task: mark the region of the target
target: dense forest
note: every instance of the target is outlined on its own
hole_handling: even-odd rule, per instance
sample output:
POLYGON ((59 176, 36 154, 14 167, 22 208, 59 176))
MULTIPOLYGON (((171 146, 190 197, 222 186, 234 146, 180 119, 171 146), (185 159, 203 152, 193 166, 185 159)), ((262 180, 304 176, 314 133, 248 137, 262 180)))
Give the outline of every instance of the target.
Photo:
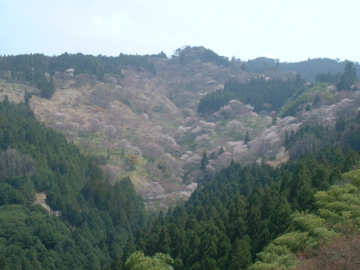
POLYGON ((245 104, 249 104, 253 107, 255 112, 261 112, 280 111, 279 116, 283 117, 296 114, 298 106, 307 101, 309 91, 315 92, 316 86, 319 86, 318 82, 335 84, 338 91, 345 90, 352 90, 351 88, 357 79, 355 63, 349 61, 346 64, 343 72, 334 74, 330 72, 326 73, 321 73, 316 76, 316 82, 312 83, 307 86, 303 85, 306 81, 298 73, 295 78, 284 81, 280 79, 267 79, 263 76, 253 79, 246 83, 240 83, 234 78, 229 79, 225 84, 223 88, 203 96, 200 100, 198 107, 198 113, 209 113, 217 111, 222 107, 228 104, 229 100, 238 100, 245 104))
MULTIPOLYGON (((170 254, 174 261, 174 269, 249 269, 286 269, 295 267, 297 263, 296 252, 319 246, 321 242, 331 236, 341 237, 344 230, 360 225, 352 215, 347 218, 343 217, 329 225, 325 225, 329 217, 322 212, 327 206, 329 211, 336 211, 324 202, 320 203, 319 197, 326 191, 333 197, 334 190, 341 193, 340 197, 352 192, 359 197, 358 188, 352 185, 344 186, 342 174, 358 168, 360 156, 355 150, 359 149, 357 132, 360 126, 359 117, 346 121, 341 120, 334 130, 320 126, 304 126, 296 133, 289 136, 286 142, 288 150, 297 152, 293 160, 279 168, 274 168, 266 164, 248 166, 232 163, 230 167, 224 169, 212 180, 196 190, 187 203, 170 210, 166 215, 161 213, 151 230, 142 234, 137 244, 137 248, 150 255, 160 252, 170 254), (313 145, 298 153, 298 142, 313 145), (309 140, 314 137, 320 141, 315 145, 309 140), (259 253, 267 246, 265 253, 259 253), (282 256, 287 256, 285 260, 282 256)), ((335 201, 341 200, 337 197, 331 199, 335 201)))
POLYGON ((285 100, 292 96, 295 93, 299 91, 305 81, 297 74, 296 79, 285 81, 278 79, 267 80, 263 77, 254 79, 247 83, 240 83, 235 80, 237 79, 231 79, 225 84, 224 88, 206 95, 201 99, 198 108, 198 112, 201 113, 213 112, 218 110, 225 105, 231 100, 238 100, 245 104, 251 104, 256 112, 263 111, 261 110, 268 111, 277 110, 284 104, 285 100))
POLYGON ((148 226, 148 219, 143 207, 142 201, 135 193, 130 179, 125 179, 112 186, 103 181, 101 169, 89 158, 82 156, 76 146, 67 142, 64 136, 36 121, 26 102, 15 106, 6 98, 0 105, 0 191, 0 269, 99 269, 111 263, 119 255, 127 252, 140 229, 148 226), (46 203, 56 215, 52 215, 40 205, 33 203, 40 193, 46 194, 46 203))
MULTIPOLYGON (((163 211, 145 209, 143 199, 136 193, 130 177, 110 181, 99 166, 116 154, 107 149, 107 159, 83 155, 75 144, 66 140, 65 136, 37 121, 30 107, 31 94, 26 91, 23 102, 12 104, 7 96, 0 104, 0 269, 102 269, 106 270, 155 269, 193 270, 200 269, 317 269, 325 265, 339 269, 355 269, 360 266, 358 245, 360 222, 360 113, 355 117, 351 114, 341 115, 333 125, 303 124, 296 130, 283 132, 279 142, 288 156, 287 162, 277 166, 270 166, 265 157, 254 164, 246 165, 231 161, 212 174, 205 173, 215 155, 229 154, 222 146, 207 156, 207 149, 202 149, 203 157, 190 165, 198 167, 198 186, 187 201, 163 211), (351 259, 332 260, 334 256, 351 259)), ((275 110, 279 119, 299 114, 299 105, 305 105, 301 112, 310 111, 324 101, 329 84, 334 84, 334 93, 348 97, 355 89, 357 63, 330 60, 329 72, 318 68, 311 71, 311 77, 317 71, 316 82, 307 85, 299 73, 288 81, 251 74, 253 79, 241 84, 234 76, 225 83, 224 88, 201 97, 198 110, 201 116, 214 112, 234 100, 249 111, 260 112, 271 119, 265 125, 270 125, 275 110), (343 63, 343 72, 330 68, 343 63)), ((159 55, 145 56, 120 55, 116 57, 65 54, 49 57, 41 54, 0 57, 0 75, 9 81, 27 82, 41 90, 40 94, 48 101, 55 92, 53 78, 56 72, 64 73, 71 68, 71 77, 86 73, 98 81, 107 74, 124 78, 121 70, 122 64, 141 72, 146 70, 152 79, 156 73, 152 58, 168 58, 162 51, 159 55)), ((204 47, 187 47, 177 51, 172 61, 184 67, 194 61, 227 69, 240 62, 223 57, 204 47)), ((286 64, 257 58, 256 65, 250 61, 242 63, 244 69, 256 69, 261 63, 265 69, 282 69, 286 64)), ((243 150, 251 147, 251 128, 242 134, 235 129, 237 141, 244 136, 243 150)), ((213 135, 216 124, 199 120, 199 126, 194 124, 194 131, 201 125, 208 128, 208 134, 213 135)), ((163 169, 164 164, 150 159, 146 166, 163 169)), ((89 141, 93 144, 95 130, 88 132, 89 141)), ((321 64, 315 59, 302 63, 313 64, 321 64)), ((198 138, 189 131, 193 141, 198 138)), ((166 159, 172 160, 172 155, 166 154, 166 159)), ((229 119, 218 118, 226 124, 229 119)), ((132 155, 139 163, 140 156, 132 155)), ((133 136, 139 129, 133 128, 133 136)), ((168 143, 173 147, 175 139, 168 143)))
MULTIPOLYGON (((85 55, 80 53, 72 54, 65 53, 58 56, 46 56, 42 54, 33 54, 0 56, 0 71, 11 72, 8 77, 14 80, 24 81, 32 84, 38 87, 41 91, 41 95, 46 98, 50 98, 55 91, 55 87, 50 78, 50 82, 45 76, 45 72, 53 76, 55 72, 65 72, 69 69, 73 70, 73 75, 84 74, 86 73, 101 81, 105 74, 112 74, 123 78, 124 76, 121 71, 121 66, 133 66, 139 70, 145 70, 153 74, 156 74, 154 64, 150 62, 147 56, 121 54, 116 57, 85 55)), ((158 57, 163 57, 161 53, 158 57)))
POLYGON ((171 263, 175 269, 268 269, 274 266, 285 267, 282 261, 266 261, 266 254, 273 252, 277 256, 291 256, 287 262, 295 265, 297 260, 292 254, 309 246, 316 247, 321 243, 321 236, 343 233, 334 225, 358 226, 352 217, 342 219, 330 227, 321 222, 315 223, 322 231, 316 234, 309 232, 304 224, 320 219, 319 211, 328 205, 319 204, 321 192, 338 192, 359 194, 355 186, 333 186, 343 182, 342 174, 358 168, 360 156, 354 150, 359 150, 358 136, 360 127, 360 116, 354 119, 340 119, 334 130, 320 126, 305 126, 295 133, 287 135, 286 146, 289 151, 297 153, 292 160, 278 169, 265 164, 246 166, 234 163, 197 189, 186 203, 169 210, 167 214, 161 213, 151 226, 140 199, 134 192, 130 179, 119 180, 112 188, 102 180, 102 171, 90 159, 82 156, 74 145, 67 143, 64 137, 36 122, 27 102, 16 105, 5 99, 0 105, 0 138, 1 148, 0 163, 1 171, 0 194, 1 244, 0 264, 2 269, 161 269, 171 263), (46 202, 53 211, 58 210, 59 216, 50 214, 41 206, 33 203, 40 192, 47 192, 46 202), (320 142, 302 153, 297 152, 297 145, 314 137, 320 142), (134 268, 139 265, 154 265, 147 268, 134 268), (267 245, 264 255, 257 256, 267 245), (300 236, 303 242, 294 244, 300 236), (295 246, 286 247, 290 242, 295 246), (286 250, 279 253, 278 248, 286 250))
POLYGON ((183 65, 187 64, 192 61, 196 60, 200 60, 205 63, 209 62, 213 63, 217 65, 222 65, 227 66, 231 65, 231 63, 227 57, 224 57, 217 54, 213 51, 209 49, 207 49, 201 46, 199 47, 194 47, 186 46, 185 48, 181 49, 180 48, 175 51, 175 55, 172 57, 177 58, 178 58, 181 64, 183 65))
MULTIPOLYGON (((305 78, 307 82, 312 82, 316 80, 316 75, 323 73, 324 74, 328 74, 329 72, 334 75, 343 71, 348 61, 349 60, 342 61, 333 59, 325 58, 321 58, 309 59, 305 61, 295 62, 282 62, 278 59, 273 59, 264 57, 260 57, 255 59, 242 62, 244 63, 242 68, 248 72, 257 73, 263 73, 267 71, 273 71, 275 70, 284 72, 291 71, 295 71, 305 78)), ((354 63, 355 67, 360 68, 359 63, 354 63)), ((337 81, 333 82, 337 84, 337 81)))

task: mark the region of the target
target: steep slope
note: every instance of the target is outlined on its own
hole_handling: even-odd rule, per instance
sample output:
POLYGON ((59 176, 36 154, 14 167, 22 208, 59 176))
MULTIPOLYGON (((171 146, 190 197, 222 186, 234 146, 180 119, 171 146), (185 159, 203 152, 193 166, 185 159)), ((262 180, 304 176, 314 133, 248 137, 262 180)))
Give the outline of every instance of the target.
POLYGON ((177 54, 170 59, 163 55, 141 56, 98 57, 66 54, 48 59, 37 54, 31 62, 31 57, 25 56, 23 65, 13 67, 11 58, 1 57, 1 68, 13 68, 13 72, 2 71, 3 93, 11 92, 13 100, 20 100, 21 92, 26 90, 33 94, 31 105, 37 118, 65 135, 67 139, 79 145, 84 154, 95 156, 95 161, 103 167, 108 183, 114 183, 117 179, 129 176, 140 194, 148 201, 150 207, 167 206, 182 197, 188 197, 193 190, 192 182, 210 179, 216 171, 229 165, 231 160, 248 164, 262 158, 275 165, 288 160, 288 155, 281 146, 286 136, 297 129, 301 122, 317 122, 324 110, 333 111, 329 124, 339 115, 336 104, 345 98, 353 98, 351 92, 337 92, 335 88, 325 85, 305 85, 299 88, 282 87, 282 92, 277 94, 282 101, 294 94, 283 106, 274 103, 264 89, 271 89, 271 82, 285 85, 292 81, 301 86, 302 80, 294 71, 264 70, 256 74, 245 71, 247 63, 234 59, 230 61, 203 47, 188 47, 177 50, 177 54), (212 111, 198 113, 202 101, 215 96, 222 100, 212 111), (257 81, 262 82, 262 93, 248 97, 244 93, 255 93, 253 87, 238 96, 243 84, 250 84, 257 81), (43 98, 43 90, 37 81, 45 79, 56 87, 55 93, 48 99, 43 98), (208 157, 207 164, 200 169, 204 152, 208 157), (223 100, 221 92, 228 96, 223 100), (28 68, 35 64, 37 69, 28 68))
POLYGON ((0 104, 0 224, 0 261, 2 269, 99 269, 110 264, 115 257, 128 249, 128 245, 139 230, 147 226, 147 218, 142 201, 136 194, 130 179, 119 180, 112 186, 108 185, 103 178, 101 169, 87 158, 83 156, 75 145, 67 142, 64 136, 36 121, 33 113, 28 106, 28 100, 17 105, 12 105, 6 97, 0 104), (36 193, 46 194, 46 203, 51 209, 50 213, 44 208, 36 203, 36 193))
POLYGON ((248 166, 233 163, 195 191, 186 203, 178 206, 164 215, 160 214, 157 221, 151 231, 144 233, 138 244, 139 248, 149 255, 159 252, 170 254, 174 261, 174 269, 292 269, 300 263, 297 256, 310 265, 316 264, 316 253, 321 253, 321 259, 329 259, 327 244, 333 247, 331 240, 338 241, 344 249, 341 254, 357 254, 356 245, 349 240, 352 236, 358 237, 359 222, 358 218, 359 204, 359 173, 360 155, 353 150, 359 150, 359 116, 343 122, 335 127, 314 126, 304 125, 289 139, 288 150, 291 156, 295 155, 292 160, 278 168, 274 168, 264 163, 248 166), (293 147, 299 140, 304 147, 304 142, 315 136, 319 139, 320 143, 304 150, 301 155, 297 155, 298 148, 293 147), (309 263, 307 258, 313 258, 309 263))
MULTIPOLYGON (((98 60, 103 64, 115 60, 99 57, 76 55, 77 63, 68 62, 53 69, 34 61, 10 72, 2 72, 1 88, 3 93, 11 92, 11 99, 19 103, 24 95, 24 103, 11 104, 6 97, 0 107, 0 161, 1 245, 0 264, 13 270, 15 264, 27 269, 55 268, 97 269, 111 265, 110 269, 122 269, 126 258, 137 248, 150 256, 159 251, 173 256, 175 269, 247 269, 258 257, 259 261, 251 267, 290 267, 295 265, 298 250, 319 245, 318 237, 332 236, 335 228, 323 225, 327 223, 316 211, 317 191, 340 193, 345 197, 358 192, 357 188, 328 187, 342 181, 342 173, 358 168, 359 155, 349 149, 359 150, 359 118, 360 96, 356 84, 343 91, 327 83, 305 84, 295 72, 266 71, 254 74, 244 71, 243 63, 236 60, 230 61, 202 47, 186 47, 170 60, 160 55, 141 57, 126 56, 127 62, 117 63, 105 69, 99 69, 98 60), (243 85, 260 82, 262 91, 274 81, 282 85, 298 83, 298 87, 285 94, 285 103, 274 107, 257 92, 256 104, 247 104, 249 96, 224 98, 224 102, 214 110, 198 113, 198 107, 205 94, 226 94, 225 89, 242 90, 243 85), (167 208, 175 203, 180 204, 166 215, 161 212, 157 220, 150 226, 140 198, 135 194, 133 183, 149 208, 167 208), (46 195, 46 204, 60 216, 50 216, 39 206, 33 204, 37 193, 46 195), (35 116, 52 128, 47 128, 35 121, 35 116), (309 215, 297 214, 293 211, 310 211, 309 215), (81 61, 96 69, 85 69, 81 61), (280 255, 276 265, 270 259, 280 255), (179 201, 190 196, 185 205, 179 201), (268 250, 263 248, 271 243, 268 250), (71 253, 77 255, 69 259, 71 253)), ((45 63, 57 60, 36 55, 45 63)), ((326 212, 327 206, 320 206, 319 212, 326 212)), ((8 63, 1 58, 0 64, 8 63)))
POLYGON ((188 183, 183 183, 184 163, 182 157, 186 150, 187 145, 181 146, 175 139, 179 133, 178 127, 184 126, 186 117, 195 114, 198 100, 206 91, 214 91, 230 77, 242 72, 237 68, 226 66, 219 66, 211 62, 203 62, 196 58, 185 65, 177 59, 166 59, 156 56, 149 57, 154 63, 158 72, 157 76, 145 70, 129 65, 121 65, 121 72, 123 78, 108 74, 102 77, 100 81, 90 74, 81 74, 75 69, 71 69, 71 60, 67 64, 67 68, 62 72, 56 72, 51 77, 57 89, 51 98, 45 99, 41 97, 41 92, 30 85, 5 84, 14 88, 25 89, 32 93, 31 105, 38 119, 45 122, 51 127, 64 133, 68 139, 79 145, 84 153, 98 156, 97 160, 103 167, 106 172, 108 180, 112 182, 119 178, 130 176, 137 190, 147 199, 160 199, 166 202, 166 197, 187 197, 194 188, 186 186, 194 180, 194 176, 190 177, 188 183), (190 84, 193 88, 190 92, 186 90, 190 84), (194 69, 199 71, 199 74, 193 74, 194 69), (179 105, 184 102, 184 106, 179 105))
MULTIPOLYGON (((185 205, 179 205, 165 216, 160 215, 152 230, 143 236, 139 242, 138 247, 149 255, 159 252, 170 254, 175 261, 174 269, 247 269, 254 262, 257 253, 261 251, 274 239, 281 235, 274 243, 275 247, 270 246, 258 256, 264 263, 257 262, 251 269, 273 269, 277 267, 289 269, 293 266, 295 259, 291 252, 296 252, 307 246, 315 247, 321 237, 325 238, 333 236, 333 232, 326 226, 326 222, 310 215, 300 214, 304 211, 313 211, 315 200, 313 196, 318 190, 326 190, 331 185, 342 180, 340 171, 345 171, 358 163, 359 155, 354 152, 347 152, 340 147, 329 146, 316 153, 307 155, 278 169, 265 165, 243 166, 239 164, 234 164, 218 173, 214 179, 195 191, 185 205), (275 260, 272 253, 285 256, 275 260), (289 248, 285 253, 284 248, 289 248), (291 232, 283 235, 287 231, 291 232)), ((358 189, 344 192, 344 200, 347 192, 351 193, 356 191, 358 197, 358 189)), ((353 209, 358 209, 358 199, 353 209)), ((352 217, 356 220, 356 211, 352 217)), ((325 216, 328 212, 320 212, 325 216)))

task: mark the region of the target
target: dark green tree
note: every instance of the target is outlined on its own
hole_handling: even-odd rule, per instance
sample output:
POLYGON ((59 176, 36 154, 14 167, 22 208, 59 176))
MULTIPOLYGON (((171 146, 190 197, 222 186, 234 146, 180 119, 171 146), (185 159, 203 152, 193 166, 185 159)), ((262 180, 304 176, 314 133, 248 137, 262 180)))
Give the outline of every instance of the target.
POLYGON ((202 160, 201 158, 201 164, 200 169, 204 172, 206 170, 206 166, 209 164, 209 160, 206 152, 204 149, 202 160))
POLYGON ((251 141, 250 140, 249 132, 247 131, 245 136, 244 143, 245 144, 249 144, 247 143, 251 141))
POLYGON ((47 98, 51 98, 53 94, 54 94, 56 89, 53 79, 51 77, 49 81, 44 77, 46 76, 42 76, 38 83, 37 84, 37 88, 40 89, 40 93, 42 97, 47 98))
POLYGON ((357 76, 356 71, 356 69, 353 62, 349 61, 346 65, 344 69, 344 72, 340 78, 340 80, 337 85, 338 91, 345 90, 350 90, 351 86, 353 85, 355 81, 357 76))
POLYGON ((241 240, 237 239, 234 243, 232 249, 230 253, 230 268, 228 269, 234 270, 247 269, 252 263, 252 259, 250 251, 251 249, 249 241, 250 241, 249 237, 245 236, 241 240))

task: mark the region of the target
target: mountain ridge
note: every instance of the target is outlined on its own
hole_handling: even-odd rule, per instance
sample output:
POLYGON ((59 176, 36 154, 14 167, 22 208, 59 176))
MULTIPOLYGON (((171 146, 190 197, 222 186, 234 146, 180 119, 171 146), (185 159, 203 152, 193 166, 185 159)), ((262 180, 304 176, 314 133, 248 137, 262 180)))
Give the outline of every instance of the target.
MULTIPOLYGON (((231 77, 241 84, 257 78, 287 80, 296 76, 296 72, 276 70, 277 62, 266 58, 258 58, 244 63, 237 59, 227 59, 204 47, 186 47, 178 50, 172 58, 168 58, 163 54, 143 56, 124 56, 127 60, 118 67, 117 74, 96 75, 83 73, 73 69, 70 73, 65 71, 74 68, 69 61, 63 70, 45 74, 48 81, 51 77, 56 88, 54 96, 49 99, 41 98, 42 92, 36 89, 36 84, 30 82, 18 87, 11 83, 15 79, 21 82, 21 76, 31 69, 23 67, 15 70, 18 75, 11 81, 7 70, 3 71, 3 86, 10 87, 3 92, 15 93, 14 89, 18 89, 14 100, 21 100, 21 88, 32 93, 31 105, 37 118, 53 128, 64 133, 70 141, 74 141, 87 154, 92 154, 107 173, 110 183, 120 177, 131 176, 138 192, 164 198, 182 196, 183 192, 189 195, 187 185, 200 177, 210 177, 216 171, 230 164, 230 160, 252 162, 261 157, 287 156, 280 150, 268 153, 274 145, 273 140, 280 142, 285 139, 285 131, 275 128, 280 133, 275 140, 265 133, 261 135, 276 118, 270 107, 263 107, 264 111, 255 113, 249 106, 238 101, 225 102, 220 109, 210 115, 201 115, 196 113, 201 99, 207 94, 217 92, 225 86, 231 77), (203 150, 213 154, 206 172, 199 171, 203 150), (249 73, 252 64, 254 69, 261 67, 264 73, 249 73), (253 141, 245 145, 244 140, 247 132, 253 141), (225 149, 225 153, 218 160, 220 147, 225 149), (152 65, 157 73, 145 68, 152 65), (265 139, 269 147, 258 142, 265 139)), ((94 60, 112 63, 117 58, 101 56, 96 57, 79 54, 74 55, 64 54, 50 61, 65 59, 78 61, 84 59, 84 65, 94 60)), ((323 97, 333 96, 337 92, 321 89, 323 97)), ((30 73, 29 78, 36 78, 36 72, 30 73)), ((289 107, 296 111, 299 104, 289 107)), ((6 57, 1 57, 2 68, 6 57)), ((330 60, 340 66, 344 64, 330 60)), ((83 68, 79 61, 78 67, 83 68)))
MULTIPOLYGON (((144 57, 127 57, 136 63, 115 66, 117 74, 104 73, 100 78, 95 74, 79 73, 70 66, 52 73, 25 64, 14 71, 15 77, 5 69, 0 85, 4 101, 0 103, 0 232, 0 267, 6 269, 97 269, 132 269, 146 263, 177 270, 212 269, 263 269, 309 267, 317 263, 314 253, 326 259, 326 249, 339 243, 345 256, 359 257, 349 238, 358 239, 359 177, 360 86, 354 75, 356 64, 348 62, 341 74, 330 73, 316 77, 322 81, 306 83, 296 71, 265 70, 261 73, 249 73, 240 61, 226 59, 203 47, 185 47, 169 60, 162 54, 145 57, 156 67, 156 74, 135 62, 144 57), (211 98, 215 96, 224 101, 218 108, 199 113, 198 108, 205 97, 211 98), (277 105, 267 97, 274 83, 283 103, 277 105), (58 215, 50 215, 43 207, 34 203, 38 196, 58 215), (227 96, 228 90, 249 96, 227 96)), ((85 63, 94 57, 78 54, 75 59, 83 59, 85 63)))

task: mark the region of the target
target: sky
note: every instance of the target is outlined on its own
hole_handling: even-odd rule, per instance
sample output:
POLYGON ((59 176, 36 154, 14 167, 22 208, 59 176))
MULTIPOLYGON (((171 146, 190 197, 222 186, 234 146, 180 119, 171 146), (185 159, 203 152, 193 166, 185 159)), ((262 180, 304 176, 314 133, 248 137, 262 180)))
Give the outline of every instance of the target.
POLYGON ((13 55, 33 53, 42 53, 49 56, 61 54, 65 52, 98 55, 116 56, 120 54, 156 54, 163 51, 170 57, 176 49, 185 46, 204 46, 220 55, 230 57, 234 56, 244 61, 258 57, 276 58, 283 62, 296 62, 316 58, 327 58, 360 62, 360 0, 218 0, 63 0, 0 0, 0 55, 13 55))

